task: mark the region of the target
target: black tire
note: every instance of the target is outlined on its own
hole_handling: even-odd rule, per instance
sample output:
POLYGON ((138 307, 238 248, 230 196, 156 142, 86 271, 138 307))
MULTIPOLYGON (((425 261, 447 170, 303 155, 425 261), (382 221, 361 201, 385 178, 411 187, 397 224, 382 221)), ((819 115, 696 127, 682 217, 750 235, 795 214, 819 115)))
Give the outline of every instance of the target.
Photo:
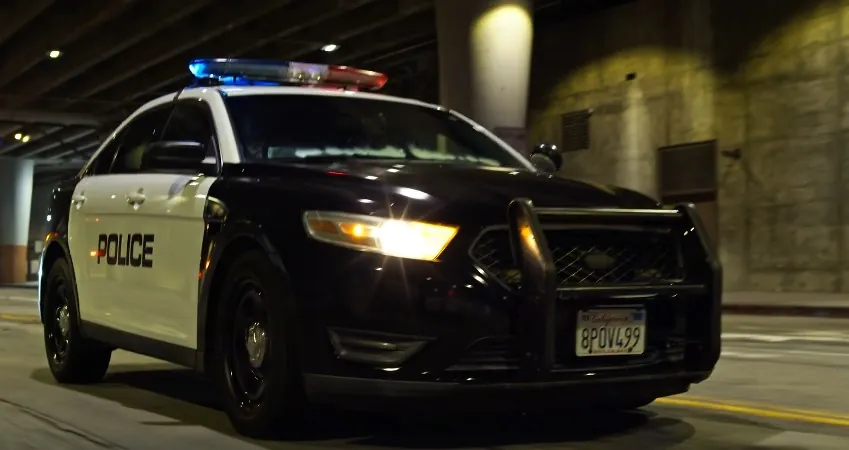
POLYGON ((212 370, 214 380, 223 394, 224 408, 235 429, 243 435, 256 438, 282 437, 302 420, 305 408, 301 374, 296 364, 293 323, 293 301, 285 279, 262 252, 252 250, 237 257, 227 274, 218 304, 212 370), (262 341, 265 345, 255 345, 252 361, 248 349, 248 336, 252 336, 254 343, 262 341))
POLYGON ((73 277, 70 267, 63 258, 54 263, 50 270, 44 285, 43 329, 46 354, 51 372, 57 382, 69 384, 87 384, 101 381, 105 375, 110 363, 112 351, 101 343, 84 338, 79 331, 79 315, 73 277))

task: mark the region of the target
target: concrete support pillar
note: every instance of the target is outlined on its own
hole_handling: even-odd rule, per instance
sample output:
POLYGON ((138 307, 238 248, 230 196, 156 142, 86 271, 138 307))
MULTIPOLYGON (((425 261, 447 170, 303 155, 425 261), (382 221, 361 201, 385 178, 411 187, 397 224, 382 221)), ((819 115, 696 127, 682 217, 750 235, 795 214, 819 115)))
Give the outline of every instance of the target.
POLYGON ((30 213, 33 187, 34 161, 19 159, 0 158, 0 285, 4 284, 21 283, 26 281, 28 270, 28 248, 30 213))
POLYGON ((645 94, 638 83, 627 83, 625 89, 622 116, 622 128, 620 136, 621 142, 619 147, 615 169, 616 175, 615 180, 616 184, 653 196, 658 196, 657 151, 652 140, 650 114, 645 94))
POLYGON ((508 142, 515 145, 524 140, 523 133, 526 123, 531 58, 533 39, 533 6, 531 0, 435 0, 438 41, 440 84, 440 102, 445 106, 463 113, 487 128, 505 137, 508 142))

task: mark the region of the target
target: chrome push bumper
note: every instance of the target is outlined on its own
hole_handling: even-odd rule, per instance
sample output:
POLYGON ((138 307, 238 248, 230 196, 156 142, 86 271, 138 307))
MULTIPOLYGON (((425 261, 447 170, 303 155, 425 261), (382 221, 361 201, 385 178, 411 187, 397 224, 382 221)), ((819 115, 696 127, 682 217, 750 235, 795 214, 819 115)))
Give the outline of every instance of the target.
POLYGON ((711 371, 720 355, 722 270, 705 228, 693 204, 680 204, 674 209, 605 209, 535 208, 530 199, 513 199, 508 208, 509 231, 514 260, 522 275, 521 300, 517 312, 517 335, 519 346, 522 350, 520 368, 529 379, 543 379, 555 368, 557 351, 556 326, 556 311, 558 302, 576 298, 653 293, 670 295, 679 294, 702 294, 710 303, 704 310, 706 316, 701 335, 703 352, 690 370, 711 371), (559 286, 556 266, 541 223, 541 218, 573 226, 589 225, 602 223, 606 226, 668 226, 681 230, 682 239, 688 243, 691 250, 690 258, 694 263, 698 281, 647 286, 559 286))

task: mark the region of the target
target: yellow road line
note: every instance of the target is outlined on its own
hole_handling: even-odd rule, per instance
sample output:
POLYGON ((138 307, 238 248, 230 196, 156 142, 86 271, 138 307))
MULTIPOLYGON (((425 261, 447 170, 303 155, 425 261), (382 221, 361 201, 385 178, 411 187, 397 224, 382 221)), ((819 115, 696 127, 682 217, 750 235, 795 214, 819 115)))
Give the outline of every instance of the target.
POLYGON ((745 407, 756 409, 787 412, 804 415, 831 418, 836 419, 849 420, 849 413, 843 413, 824 411, 820 411, 786 407, 768 404, 754 402, 733 400, 734 401, 686 394, 675 398, 680 398, 688 400, 708 403, 712 403, 745 407))
POLYGON ((34 315, 29 315, 7 314, 0 314, 0 320, 24 323, 39 323, 40 321, 38 317, 34 315))
POLYGON ((803 410, 773 406, 734 403, 710 399, 694 398, 687 396, 680 397, 670 397, 658 399, 655 403, 661 405, 687 407, 747 415, 766 418, 821 424, 845 427, 849 427, 849 417, 825 412, 803 410))

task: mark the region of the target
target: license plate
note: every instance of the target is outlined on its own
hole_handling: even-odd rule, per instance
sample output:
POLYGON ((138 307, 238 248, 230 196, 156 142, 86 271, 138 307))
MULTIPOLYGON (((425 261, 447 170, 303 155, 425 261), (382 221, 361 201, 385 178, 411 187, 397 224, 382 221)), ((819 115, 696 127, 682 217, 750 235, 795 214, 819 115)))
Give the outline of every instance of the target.
POLYGON ((646 322, 646 314, 644 309, 606 309, 584 310, 578 312, 576 332, 576 355, 580 357, 598 356, 641 355, 645 352, 646 322))

